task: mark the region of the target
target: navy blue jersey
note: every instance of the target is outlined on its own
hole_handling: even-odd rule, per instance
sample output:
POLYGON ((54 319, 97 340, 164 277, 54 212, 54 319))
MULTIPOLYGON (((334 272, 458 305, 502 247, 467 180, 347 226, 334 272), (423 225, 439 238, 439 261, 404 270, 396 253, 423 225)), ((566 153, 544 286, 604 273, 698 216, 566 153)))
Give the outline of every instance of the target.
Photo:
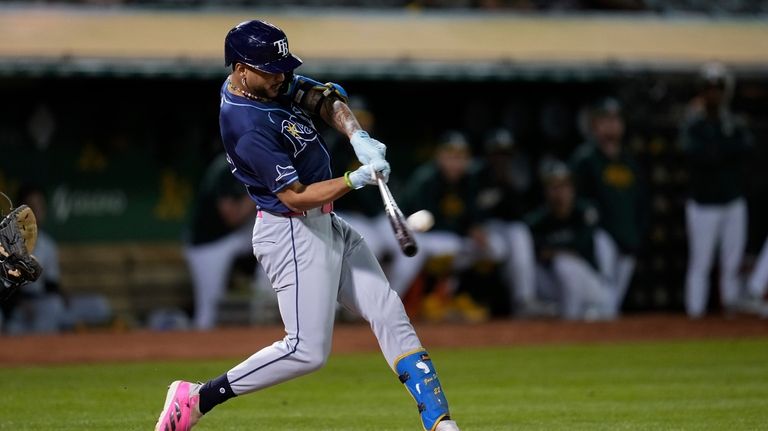
POLYGON ((246 190, 260 209, 276 213, 284 213, 292 211, 277 198, 276 194, 295 181, 307 185, 332 178, 329 151, 308 115, 284 95, 268 102, 254 101, 228 92, 226 81, 221 90, 220 121, 221 136, 233 175, 246 186, 246 190))

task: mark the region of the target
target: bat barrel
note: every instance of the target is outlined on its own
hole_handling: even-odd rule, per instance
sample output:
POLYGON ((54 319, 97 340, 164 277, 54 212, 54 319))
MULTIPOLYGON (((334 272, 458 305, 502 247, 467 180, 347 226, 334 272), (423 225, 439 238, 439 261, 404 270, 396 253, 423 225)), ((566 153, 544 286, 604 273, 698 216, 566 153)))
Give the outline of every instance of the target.
POLYGON ((409 243, 405 244, 402 246, 402 250, 405 255, 409 257, 416 255, 418 248, 414 241, 409 243))

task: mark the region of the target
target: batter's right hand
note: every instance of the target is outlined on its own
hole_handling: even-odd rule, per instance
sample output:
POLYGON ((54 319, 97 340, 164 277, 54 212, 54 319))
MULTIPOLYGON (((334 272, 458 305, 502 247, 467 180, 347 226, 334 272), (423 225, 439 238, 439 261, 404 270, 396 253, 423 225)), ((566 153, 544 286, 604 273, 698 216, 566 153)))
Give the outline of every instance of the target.
POLYGON ((377 159, 368 164, 362 166, 356 170, 350 173, 348 177, 352 186, 352 188, 357 189, 361 188, 366 185, 373 185, 377 183, 376 177, 376 173, 380 173, 386 184, 391 170, 389 163, 383 159, 377 159))
POLYGON ((362 130, 358 130, 351 137, 350 142, 359 161, 365 165, 370 163, 375 160, 383 160, 386 154, 386 146, 378 140, 370 137, 368 133, 362 130))

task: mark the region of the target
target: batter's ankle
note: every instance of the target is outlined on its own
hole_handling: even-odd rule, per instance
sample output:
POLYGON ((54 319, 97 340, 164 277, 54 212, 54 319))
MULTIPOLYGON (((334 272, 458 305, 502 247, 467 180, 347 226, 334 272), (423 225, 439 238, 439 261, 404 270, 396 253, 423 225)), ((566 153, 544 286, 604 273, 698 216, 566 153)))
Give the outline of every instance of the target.
POLYGON ((226 374, 223 375, 208 381, 200 388, 199 392, 200 400, 199 405, 200 413, 204 415, 214 407, 237 395, 232 390, 226 374))

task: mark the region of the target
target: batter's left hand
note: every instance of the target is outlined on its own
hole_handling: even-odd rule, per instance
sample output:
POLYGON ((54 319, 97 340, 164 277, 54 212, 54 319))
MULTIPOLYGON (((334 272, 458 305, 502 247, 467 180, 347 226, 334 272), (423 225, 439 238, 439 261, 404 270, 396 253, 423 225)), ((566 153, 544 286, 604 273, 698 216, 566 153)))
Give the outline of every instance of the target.
MULTIPOLYGON (((382 176, 384 183, 388 183, 389 178, 391 171, 390 165, 387 161, 383 159, 373 160, 370 165, 374 176, 378 173, 382 176)), ((376 183, 374 180, 374 184, 376 183)))
POLYGON ((378 140, 370 137, 368 133, 363 130, 357 130, 352 136, 350 140, 358 160, 365 165, 375 160, 384 160, 386 153, 386 146, 378 140))
POLYGON ((359 189, 366 185, 373 185, 377 184, 376 173, 381 174, 385 182, 387 182, 391 169, 389 163, 382 159, 377 159, 368 164, 362 166, 353 172, 349 173, 348 177, 350 184, 353 189, 359 189))

